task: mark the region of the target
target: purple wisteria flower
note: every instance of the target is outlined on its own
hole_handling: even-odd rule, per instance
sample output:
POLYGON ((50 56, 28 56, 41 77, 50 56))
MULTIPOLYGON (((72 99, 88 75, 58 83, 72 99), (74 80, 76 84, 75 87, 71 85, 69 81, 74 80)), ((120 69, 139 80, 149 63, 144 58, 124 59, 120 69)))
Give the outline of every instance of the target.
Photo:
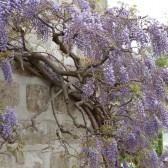
POLYGON ((89 12, 90 10, 90 5, 88 1, 89 0, 78 0, 78 3, 83 12, 83 10, 85 10, 89 12))
POLYGON ((162 121, 162 126, 166 128, 168 128, 168 117, 167 108, 165 107, 159 107, 160 119, 161 123, 162 121))
POLYGON ((107 64, 103 66, 103 71, 102 69, 105 80, 107 83, 108 84, 112 86, 114 86, 115 82, 115 80, 113 68, 111 64, 107 64))
POLYGON ((91 152, 90 150, 90 157, 91 167, 94 168, 98 168, 98 153, 96 151, 92 150, 91 152))
POLYGON ((164 69, 162 73, 162 78, 166 85, 168 85, 168 69, 164 69))
POLYGON ((145 152, 144 151, 144 156, 141 162, 141 166, 144 167, 157 168, 161 167, 159 165, 159 160, 156 152, 153 148, 152 150, 149 151, 149 150, 145 152))
MULTIPOLYGON (((8 31, 8 25, 7 20, 0 12, 0 48, 1 52, 4 52, 6 49, 8 41, 8 34, 7 29, 8 31)), ((0 9, 1 11, 1 7, 0 9)))
POLYGON ((84 147, 82 147, 82 152, 84 153, 84 157, 82 159, 82 163, 84 164, 88 162, 89 161, 92 168, 98 168, 98 155, 97 151, 90 148, 84 147))
POLYGON ((168 51, 168 43, 167 32, 161 27, 163 26, 158 23, 160 22, 154 21, 154 23, 149 26, 149 31, 150 39, 152 44, 153 50, 155 55, 157 56, 164 53, 168 51))
POLYGON ((150 120, 152 121, 148 121, 145 126, 145 131, 146 135, 154 137, 157 137, 158 133, 159 125, 159 121, 157 117, 155 117, 150 120))
POLYGON ((107 153, 108 159, 111 165, 115 165, 117 157, 118 150, 117 146, 117 142, 114 140, 113 140, 110 145, 107 151, 107 153))
POLYGON ((127 149, 132 150, 134 150, 135 146, 137 142, 136 138, 134 134, 135 133, 130 133, 126 136, 125 140, 125 144, 127 148, 127 149))
POLYGON ((17 121, 16 116, 16 114, 12 107, 8 106, 7 106, 5 110, 4 119, 5 123, 7 123, 12 126, 15 125, 16 125, 17 121))
POLYGON ((6 140, 11 139, 12 133, 12 129, 11 125, 6 124, 2 124, 2 133, 1 131, 2 137, 6 140))
POLYGON ((128 72, 127 72, 126 68, 122 65, 119 70, 120 74, 120 79, 121 77, 120 81, 121 79, 121 83, 125 83, 129 82, 130 79, 129 78, 128 72))
POLYGON ((24 12, 23 10, 25 17, 27 17, 29 19, 34 19, 34 17, 38 14, 38 10, 40 3, 41 0, 29 0, 26 4, 25 2, 24 8, 24 12))
POLYGON ((1 135, 3 139, 7 140, 7 141, 11 139, 12 137, 13 125, 14 127, 17 123, 16 113, 15 112, 13 108, 9 106, 7 106, 3 115, 2 113, 0 116, 1 119, 0 124, 0 135, 1 135))
POLYGON ((162 98, 164 98, 165 94, 164 86, 163 83, 163 79, 160 77, 158 77, 156 83, 155 84, 156 94, 159 99, 162 98))
POLYGON ((84 85, 82 91, 83 89, 83 98, 86 99, 91 96, 94 92, 95 84, 95 80, 91 79, 89 81, 88 79, 84 85))
POLYGON ((6 58, 2 58, 1 61, 0 67, 1 67, 3 72, 5 81, 8 81, 6 82, 11 83, 13 81, 12 76, 12 67, 10 61, 14 59, 14 51, 12 51, 10 55, 11 56, 9 56, 6 58))
POLYGON ((3 72, 5 81, 8 81, 6 82, 11 83, 13 79, 12 78, 12 69, 10 61, 6 59, 3 59, 1 63, 1 67, 3 72))
POLYGON ((147 56, 149 57, 145 57, 144 62, 146 67, 147 65, 148 69, 153 69, 151 68, 155 67, 155 63, 154 58, 153 60, 151 56, 147 56))

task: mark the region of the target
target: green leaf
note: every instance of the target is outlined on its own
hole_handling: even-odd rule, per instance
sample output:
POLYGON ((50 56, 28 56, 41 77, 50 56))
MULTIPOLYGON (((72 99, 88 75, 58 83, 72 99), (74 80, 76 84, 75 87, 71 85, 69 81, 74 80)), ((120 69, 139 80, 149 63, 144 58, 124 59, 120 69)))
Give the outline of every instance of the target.
POLYGON ((7 52, 0 53, 0 58, 6 58, 10 56, 11 55, 11 51, 7 50, 5 51, 7 52))
POLYGON ((157 59, 156 60, 155 62, 156 66, 161 67, 168 67, 168 58, 166 56, 162 56, 164 57, 161 57, 157 59))
POLYGON ((136 83, 137 84, 132 83, 134 84, 130 84, 130 88, 132 91, 136 93, 136 95, 141 95, 142 94, 141 90, 140 85, 136 83))
POLYGON ((9 152, 13 152, 13 148, 11 146, 7 146, 7 151, 9 152))

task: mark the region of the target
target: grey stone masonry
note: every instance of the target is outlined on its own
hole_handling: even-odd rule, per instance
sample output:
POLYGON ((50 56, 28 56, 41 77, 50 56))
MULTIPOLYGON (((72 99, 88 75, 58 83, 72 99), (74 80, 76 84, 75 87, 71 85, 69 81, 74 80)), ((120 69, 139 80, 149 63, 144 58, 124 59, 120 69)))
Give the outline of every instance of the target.
MULTIPOLYGON (((15 156, 5 149, 7 148, 0 149, 0 168, 70 168, 75 164, 77 167, 77 161, 73 161, 72 158, 66 158, 66 154, 62 158, 63 149, 60 145, 56 132, 58 127, 53 116, 53 112, 49 100, 49 91, 50 83, 34 76, 25 76, 14 73, 13 78, 13 82, 10 84, 0 80, 0 107, 4 108, 8 105, 12 106, 16 112, 20 129, 19 133, 21 138, 24 143, 23 152, 24 156, 18 155, 15 156), (37 117, 35 128, 31 127, 31 118, 38 113, 42 113, 37 117)), ((63 95, 59 95, 55 100, 55 106, 60 123, 64 125, 69 129, 80 135, 81 130, 76 129, 67 113, 66 107, 63 99, 63 95)), ((62 138, 66 141, 72 146, 76 149, 79 147, 78 140, 75 140, 70 136, 62 134, 62 138)), ((74 105, 72 100, 70 107, 73 115, 78 114, 78 112, 74 105)), ((0 70, 0 76, 2 73, 0 70)), ((20 141, 17 142, 20 143, 20 141)))
MULTIPOLYGON (((20 137, 24 144, 22 151, 23 151, 23 155, 15 155, 8 151, 6 147, 0 148, 0 168, 79 168, 79 161, 74 157, 77 151, 79 151, 79 139, 73 139, 70 135, 66 134, 61 134, 62 140, 70 145, 69 151, 73 157, 70 157, 66 155, 57 135, 58 126, 54 118, 53 112, 50 101, 50 82, 34 76, 25 70, 23 71, 19 68, 21 64, 13 64, 13 82, 9 84, 3 81, 3 74, 0 69, 0 110, 4 110, 7 105, 11 106, 15 109, 18 120, 20 131, 19 130, 20 137), (31 120, 33 116, 39 114, 36 120, 35 124, 33 128, 31 120)), ((72 119, 68 115, 65 102, 62 94, 54 99, 57 116, 60 124, 66 126, 68 130, 78 135, 82 134, 84 130, 76 128, 72 123, 72 119)), ((55 44, 51 42, 45 43, 43 48, 41 42, 39 47, 36 43, 37 40, 34 34, 30 34, 29 44, 36 46, 35 51, 41 51, 48 52, 48 45, 49 47, 49 51, 54 50, 50 53, 54 55, 66 66, 73 68, 74 64, 70 58, 63 58, 63 54, 59 51, 59 47, 55 44)), ((83 119, 81 114, 76 108, 73 101, 70 99, 70 109, 73 116, 77 118, 77 122, 83 124, 83 119)), ((102 9, 107 6, 106 0, 100 0, 101 2, 102 9)), ((17 141, 14 145, 9 145, 14 149, 21 141, 17 141)), ((90 126, 89 122, 86 123, 90 126)), ((66 1, 71 1, 69 0, 63 0, 66 1)))

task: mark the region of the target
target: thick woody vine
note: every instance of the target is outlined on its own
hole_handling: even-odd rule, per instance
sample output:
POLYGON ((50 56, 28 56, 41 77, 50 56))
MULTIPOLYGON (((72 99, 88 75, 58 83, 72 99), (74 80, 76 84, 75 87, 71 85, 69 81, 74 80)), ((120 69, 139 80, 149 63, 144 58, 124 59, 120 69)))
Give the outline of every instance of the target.
MULTIPOLYGON (((164 167, 164 159, 167 154, 166 151, 159 157, 153 148, 152 143, 153 139, 157 140, 160 130, 168 128, 168 114, 167 110, 168 98, 168 71, 165 67, 156 65, 155 61, 164 55, 167 57, 168 49, 168 34, 166 26, 153 19, 138 16, 134 7, 129 8, 123 5, 119 8, 106 9, 102 12, 94 0, 79 0, 75 3, 61 3, 46 1, 48 0, 20 1, 9 1, 0 1, 0 8, 2 12, 0 15, 0 48, 1 66, 4 73, 4 78, 8 83, 12 83, 12 77, 11 62, 13 59, 20 64, 21 70, 26 70, 39 77, 46 79, 50 81, 50 97, 46 106, 51 103, 52 111, 58 128, 56 132, 58 139, 67 152, 69 147, 69 143, 62 139, 60 132, 64 134, 69 134, 75 139, 79 139, 79 135, 77 135, 71 130, 60 123, 54 103, 54 99, 61 94, 63 94, 67 112, 73 123, 76 128, 85 130, 85 134, 80 137, 82 166, 89 165, 94 168, 100 165, 109 168, 122 167, 128 167, 128 163, 131 161, 138 167, 164 167), (31 45, 25 35, 32 33, 33 31, 41 41, 46 42, 50 39, 58 46, 61 53, 65 58, 70 57, 73 61, 74 67, 70 69, 57 59, 57 55, 53 55, 47 52, 38 52, 32 49, 31 45), (72 112, 70 106, 71 99, 72 99, 84 122, 80 124, 78 119, 72 112), (74 46, 81 52, 73 52, 74 46)), ((3 115, 1 115, 2 121, 1 136, 5 141, 13 143, 11 132, 16 123, 16 117, 12 108, 8 107, 3 115)), ((32 127, 38 131, 36 127, 36 118, 43 112, 39 112, 31 118, 31 125, 26 128, 32 127)))

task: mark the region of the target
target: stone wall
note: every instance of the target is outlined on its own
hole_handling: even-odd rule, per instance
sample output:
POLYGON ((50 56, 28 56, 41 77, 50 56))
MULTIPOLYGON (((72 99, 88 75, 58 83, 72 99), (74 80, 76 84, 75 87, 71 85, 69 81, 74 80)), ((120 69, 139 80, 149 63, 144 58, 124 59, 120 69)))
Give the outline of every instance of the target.
MULTIPOLYGON (((79 163, 75 157, 67 157, 67 155, 64 155, 64 149, 60 145, 56 131, 58 127, 54 119, 51 106, 49 102, 49 97, 50 83, 47 81, 37 77, 33 76, 25 71, 21 71, 19 65, 15 64, 13 71, 13 83, 9 84, 3 81, 3 75, 1 70, 0 73, 0 107, 3 109, 8 105, 12 106, 16 111, 19 124, 20 128, 20 134, 21 140, 25 143, 22 150, 24 155, 24 158, 20 155, 14 156, 6 147, 0 148, 0 168, 79 168, 79 163), (32 117, 39 112, 43 112, 36 118, 36 126, 37 130, 30 126, 32 117)), ((40 43, 40 46, 37 45, 39 42, 36 36, 29 34, 25 37, 30 43, 33 50, 37 51, 41 51, 48 52, 53 55, 54 55, 67 66, 73 67, 71 59, 67 58, 63 58, 62 54, 59 53, 59 48, 50 39, 48 43, 40 43)), ((57 115, 61 124, 64 125, 72 131, 79 135, 83 131, 75 128, 70 117, 67 114, 66 108, 63 99, 63 95, 59 95, 55 100, 55 107, 57 111, 57 115)), ((77 139, 75 140, 70 136, 66 134, 62 134, 62 139, 68 142, 72 148, 69 148, 71 154, 77 154, 74 152, 79 150, 79 144, 77 139)), ((71 110, 74 116, 78 116, 79 122, 82 122, 82 117, 71 101, 71 110)), ((106 0, 101 0, 102 9, 107 5, 106 0)), ((9 145, 13 148, 11 149, 16 149, 20 142, 13 145, 9 145)))
MULTIPOLYGON (((20 128, 20 134, 21 138, 25 144, 23 148, 24 157, 19 156, 15 157, 9 152, 7 152, 5 147, 0 150, 0 168, 70 168, 74 165, 78 164, 75 158, 67 158, 64 156, 63 149, 60 144, 56 135, 57 125, 54 119, 51 106, 49 102, 49 93, 50 83, 47 81, 31 75, 26 72, 21 72, 17 70, 17 66, 14 67, 13 83, 9 84, 3 81, 3 75, 0 70, 0 104, 1 108, 5 108, 6 104, 12 106, 16 111, 19 124, 20 128), (36 126, 37 130, 30 126, 32 117, 39 112, 43 112, 37 118, 36 122, 36 126)), ((59 95, 55 100, 55 106, 60 123, 67 126, 69 128, 74 132, 80 134, 82 130, 75 129, 70 118, 67 114, 66 108, 63 99, 63 95, 59 95)), ((78 150, 78 140, 75 140, 71 137, 69 135, 63 134, 61 139, 68 140, 69 144, 74 148, 78 150)), ((76 109, 72 102, 71 105, 71 110, 74 115, 78 116, 79 120, 81 118, 80 114, 76 109)), ((11 147, 15 148, 19 144, 15 144, 11 147)), ((70 152, 74 153, 74 150, 70 149, 70 152)))

